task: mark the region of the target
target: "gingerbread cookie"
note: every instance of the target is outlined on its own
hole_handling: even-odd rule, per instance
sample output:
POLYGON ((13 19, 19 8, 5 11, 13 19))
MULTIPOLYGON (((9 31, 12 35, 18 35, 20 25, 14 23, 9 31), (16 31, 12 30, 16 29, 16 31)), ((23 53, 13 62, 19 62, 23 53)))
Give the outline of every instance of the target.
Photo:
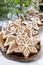
POLYGON ((31 52, 32 53, 35 54, 33 53, 38 53, 38 51, 35 47, 35 45, 40 41, 34 38, 30 39, 32 38, 29 38, 27 34, 22 35, 24 36, 21 35, 19 39, 17 39, 17 42, 18 46, 15 50, 16 53, 22 53, 26 59, 27 58, 28 58, 31 52))

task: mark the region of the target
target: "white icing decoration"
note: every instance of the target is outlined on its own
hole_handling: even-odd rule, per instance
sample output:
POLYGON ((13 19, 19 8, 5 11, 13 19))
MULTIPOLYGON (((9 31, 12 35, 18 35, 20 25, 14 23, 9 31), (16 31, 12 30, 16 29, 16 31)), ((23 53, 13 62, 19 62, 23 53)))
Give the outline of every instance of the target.
POLYGON ((5 36, 6 31, 10 31, 8 30, 7 30, 3 32, 3 38, 5 38, 13 34, 15 33, 11 31, 10 32, 10 33, 6 35, 5 36))
POLYGON ((16 37, 12 35, 11 35, 9 36, 8 36, 4 45, 5 46, 6 46, 13 43, 14 42, 16 37), (8 43, 7 42, 10 37, 14 37, 14 40, 13 40, 8 43))
POLYGON ((11 44, 10 42, 10 45, 6 53, 8 54, 9 53, 15 50, 15 48, 12 50, 10 50, 11 46, 16 42, 14 41, 13 40, 11 44))

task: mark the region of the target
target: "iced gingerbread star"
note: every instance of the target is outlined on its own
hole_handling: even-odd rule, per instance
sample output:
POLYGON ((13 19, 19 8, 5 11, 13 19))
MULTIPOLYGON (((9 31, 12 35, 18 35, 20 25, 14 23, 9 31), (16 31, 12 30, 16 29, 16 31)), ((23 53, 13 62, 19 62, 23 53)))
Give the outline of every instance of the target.
POLYGON ((39 40, 35 38, 31 37, 33 38, 29 38, 27 34, 23 34, 25 35, 21 35, 16 41, 18 46, 15 50, 16 53, 21 53, 27 58, 30 54, 31 53, 37 53, 38 51, 35 47, 35 46, 38 42, 39 40))

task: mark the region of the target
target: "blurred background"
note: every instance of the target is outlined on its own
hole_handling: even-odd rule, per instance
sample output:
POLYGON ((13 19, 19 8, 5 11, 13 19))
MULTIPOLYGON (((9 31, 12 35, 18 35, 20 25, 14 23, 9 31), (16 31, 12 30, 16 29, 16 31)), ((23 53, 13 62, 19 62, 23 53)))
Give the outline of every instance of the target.
POLYGON ((28 10, 31 8, 32 8, 39 11, 43 11, 43 0, 0 0, 0 20, 11 19, 12 20, 13 19, 17 19, 18 17, 17 18, 18 14, 21 14, 26 15, 28 10))

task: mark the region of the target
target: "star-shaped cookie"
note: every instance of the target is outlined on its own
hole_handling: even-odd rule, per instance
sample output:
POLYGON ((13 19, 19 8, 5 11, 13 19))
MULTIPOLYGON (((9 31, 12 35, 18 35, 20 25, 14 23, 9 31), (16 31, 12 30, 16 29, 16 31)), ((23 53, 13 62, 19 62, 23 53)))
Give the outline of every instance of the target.
POLYGON ((27 34, 20 36, 20 38, 16 40, 16 41, 18 45, 18 46, 15 50, 16 53, 22 53, 24 56, 25 57, 27 58, 30 54, 31 53, 37 53, 38 51, 35 47, 35 45, 39 42, 37 41, 40 41, 35 38, 31 39, 32 38, 29 38, 27 34))

